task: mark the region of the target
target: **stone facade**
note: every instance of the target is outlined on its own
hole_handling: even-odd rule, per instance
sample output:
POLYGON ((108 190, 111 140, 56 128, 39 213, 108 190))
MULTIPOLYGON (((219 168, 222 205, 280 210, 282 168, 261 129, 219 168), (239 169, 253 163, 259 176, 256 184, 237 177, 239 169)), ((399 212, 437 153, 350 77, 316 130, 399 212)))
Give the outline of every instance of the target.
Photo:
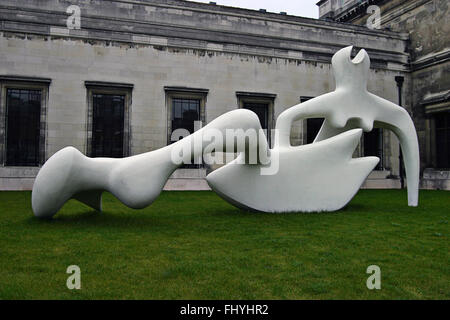
POLYGON ((318 3, 321 10, 321 17, 330 20, 358 25, 366 25, 369 15, 373 12, 366 13, 370 5, 379 5, 381 16, 381 28, 401 32, 407 32, 409 36, 408 52, 410 56, 409 71, 411 81, 408 90, 411 94, 411 110, 418 133, 421 153, 421 168, 423 172, 422 188, 450 189, 450 168, 440 168, 437 161, 440 152, 445 152, 447 158, 450 147, 448 138, 444 146, 438 142, 436 136, 436 118, 450 112, 450 23, 449 2, 445 0, 393 0, 389 1, 381 0, 360 1, 352 0, 325 0, 318 3))
MULTIPOLYGON (((273 96, 273 120, 286 109, 300 102, 300 97, 314 97, 333 90, 334 84, 330 63, 332 55, 341 48, 350 45, 367 50, 373 61, 368 90, 397 104, 398 98, 395 76, 404 76, 404 106, 410 112, 414 111, 414 85, 411 79, 408 48, 408 34, 386 30, 370 30, 361 26, 213 5, 171 0, 107 0, 103 1, 93 0, 2 0, 0 4, 0 83, 2 95, 0 102, 0 122, 5 123, 5 88, 9 86, 26 86, 44 83, 42 79, 47 79, 48 92, 45 98, 45 124, 41 129, 44 136, 41 164, 61 148, 72 145, 84 153, 89 153, 90 133, 89 89, 93 85, 128 91, 127 122, 128 155, 133 155, 157 149, 168 144, 169 91, 179 90, 179 94, 201 92, 205 95, 204 106, 204 123, 208 122, 226 112, 240 107, 240 95, 273 96), (68 30, 66 23, 69 16, 65 11, 71 4, 81 7, 81 29, 68 30)), ((392 133, 384 132, 383 171, 374 173, 367 183, 368 187, 399 187, 399 143, 392 133)), ((30 190, 38 167, 7 167, 4 162, 0 164, 0 190, 30 190)), ((208 188, 202 179, 205 169, 177 171, 167 189, 208 188)), ((292 132, 292 144, 306 143, 306 121, 294 124, 292 132)), ((0 127, 0 152, 4 154, 7 129, 0 127)))

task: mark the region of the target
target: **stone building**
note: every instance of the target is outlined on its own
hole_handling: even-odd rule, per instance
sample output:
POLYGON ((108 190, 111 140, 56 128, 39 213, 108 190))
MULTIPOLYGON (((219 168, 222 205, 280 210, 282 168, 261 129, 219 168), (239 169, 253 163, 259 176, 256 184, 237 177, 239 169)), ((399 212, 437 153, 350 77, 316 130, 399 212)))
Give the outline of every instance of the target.
MULTIPOLYGON (((418 91, 411 69, 410 37, 408 33, 390 30, 371 30, 364 26, 257 11, 184 1, 164 0, 1 0, 0 9, 0 190, 29 190, 40 167, 51 155, 70 144, 89 156, 123 157, 158 149, 170 143, 173 130, 182 127, 194 131, 194 120, 205 124, 226 112, 238 108, 247 108, 256 111, 264 128, 273 130, 277 116, 287 108, 335 89, 330 63, 332 55, 341 48, 350 45, 367 50, 372 61, 368 90, 398 104, 399 96, 396 79, 404 78, 402 93, 404 107, 415 116, 418 91), (78 13, 79 7, 80 29, 76 24, 78 13)), ((383 160, 366 182, 367 187, 400 187, 399 143, 390 131, 375 131, 365 135, 357 153, 363 155, 377 155, 383 160)), ((177 170, 166 189, 208 189, 203 178, 208 168, 200 167, 177 170)), ((291 139, 294 145, 311 142, 320 125, 320 119, 308 119, 294 124, 291 139)), ((423 97, 424 111, 442 103, 439 90, 423 97)), ((417 121, 422 144, 426 125, 417 121)), ((424 59, 418 66, 427 65, 424 59)))
POLYGON ((421 168, 423 173, 422 188, 450 189, 450 37, 450 29, 449 0, 441 0, 323 0, 317 3, 320 9, 320 18, 345 23, 349 23, 357 25, 370 25, 374 17, 373 5, 380 9, 380 29, 409 33, 409 39, 407 49, 410 59, 408 65, 410 80, 406 91, 411 93, 410 108, 418 134, 421 153, 421 168))

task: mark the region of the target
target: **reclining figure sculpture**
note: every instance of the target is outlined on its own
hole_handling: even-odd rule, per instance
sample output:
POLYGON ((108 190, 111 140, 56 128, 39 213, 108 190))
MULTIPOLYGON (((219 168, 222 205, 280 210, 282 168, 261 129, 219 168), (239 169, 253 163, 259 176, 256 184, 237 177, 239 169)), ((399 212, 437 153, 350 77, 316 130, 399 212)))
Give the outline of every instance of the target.
MULTIPOLYGON (((361 50, 352 61, 351 56, 352 46, 339 50, 333 57, 332 65, 336 82, 336 90, 288 109, 279 116, 276 124, 274 149, 270 149, 264 134, 259 134, 253 143, 237 144, 235 140, 229 141, 225 138, 215 152, 226 152, 229 144, 234 146, 233 151, 239 154, 235 160, 208 175, 207 180, 212 189, 227 201, 241 208, 265 212, 306 212, 339 210, 351 200, 379 161, 378 157, 351 158, 363 131, 369 132, 375 127, 391 129, 397 136, 403 152, 407 178, 409 206, 418 206, 419 166, 419 151, 416 131, 413 122, 406 110, 367 91, 367 82, 371 60, 365 50, 361 50), (322 117, 325 121, 313 144, 294 147, 290 146, 290 134, 292 122, 300 119, 322 117), (258 153, 256 164, 248 161, 248 154, 258 153), (275 161, 277 170, 269 174, 262 174, 263 170, 270 171, 275 161)), ((54 216, 68 199, 76 199, 101 212, 101 196, 104 191, 109 191, 128 207, 139 209, 148 206, 157 198, 170 176, 183 162, 173 162, 173 154, 182 149, 185 162, 203 156, 209 143, 202 137, 212 130, 226 138, 226 130, 253 130, 261 133, 261 125, 256 114, 249 110, 239 109, 222 115, 191 135, 173 144, 158 150, 122 159, 88 158, 72 147, 64 148, 51 157, 41 169, 34 183, 32 194, 32 208, 36 217, 49 218, 54 216), (193 142, 201 141, 200 145, 193 142)))
POLYGON ((419 149, 416 131, 412 120, 405 109, 368 92, 367 87, 370 65, 370 59, 366 51, 362 50, 351 60, 352 46, 340 50, 332 57, 332 64, 336 85, 336 90, 290 108, 283 112, 277 119, 273 152, 279 152, 280 172, 272 177, 256 174, 255 166, 239 165, 236 161, 211 173, 207 178, 211 188, 224 198, 240 207, 272 212, 295 211, 331 211, 338 210, 347 204, 356 193, 352 187, 359 189, 369 173, 364 177, 364 170, 372 165, 370 172, 376 165, 371 158, 352 159, 346 172, 341 172, 343 167, 330 168, 331 164, 342 164, 348 161, 357 145, 361 132, 347 131, 361 127, 365 132, 370 132, 375 127, 391 129, 398 138, 403 152, 407 179, 408 197, 408 205, 418 206, 419 170, 419 149), (308 118, 326 118, 313 144, 299 147, 290 147, 290 134, 293 121, 308 118), (330 137, 347 138, 347 143, 341 140, 341 145, 330 137), (342 136, 346 132, 353 132, 355 140, 351 141, 350 136, 342 136), (306 152, 314 152, 316 157, 306 158, 306 152), (336 190, 331 191, 330 188, 340 188, 341 194, 336 190), (338 179, 346 180, 338 182, 338 179))

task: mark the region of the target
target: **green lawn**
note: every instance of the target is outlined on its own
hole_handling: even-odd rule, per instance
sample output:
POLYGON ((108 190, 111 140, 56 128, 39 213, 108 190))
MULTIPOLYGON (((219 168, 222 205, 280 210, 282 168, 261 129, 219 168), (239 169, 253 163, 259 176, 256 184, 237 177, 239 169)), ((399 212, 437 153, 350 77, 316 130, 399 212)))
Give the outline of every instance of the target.
POLYGON ((420 208, 407 207, 406 191, 392 190, 362 190, 345 209, 335 213, 274 215, 243 212, 226 203, 212 192, 166 192, 148 209, 137 211, 126 208, 108 193, 104 197, 104 213, 97 213, 72 199, 51 222, 35 219, 30 209, 30 192, 0 192, 0 299, 450 299, 449 227, 450 193, 443 191, 420 191, 420 208), (81 269, 82 290, 69 291, 66 286, 66 267, 77 264, 81 269), (382 289, 371 291, 366 288, 367 267, 373 264, 380 266, 382 274, 382 289))

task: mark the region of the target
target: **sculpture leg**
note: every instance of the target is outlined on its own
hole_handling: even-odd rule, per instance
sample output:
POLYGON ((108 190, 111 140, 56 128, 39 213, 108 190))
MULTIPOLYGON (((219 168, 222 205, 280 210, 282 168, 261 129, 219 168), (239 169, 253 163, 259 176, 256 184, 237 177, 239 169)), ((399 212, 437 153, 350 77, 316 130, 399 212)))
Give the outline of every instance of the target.
POLYGON ((101 191, 88 191, 79 193, 73 196, 72 198, 77 200, 87 205, 97 211, 102 211, 102 197, 103 191, 99 190, 101 191))
MULTIPOLYGON (((211 129, 218 131, 225 137, 227 129, 235 130, 239 129, 244 130, 252 129, 258 132, 261 128, 259 120, 256 114, 248 110, 241 109, 230 112, 219 117, 203 128, 191 135, 171 145, 158 150, 123 159, 95 158, 94 159, 86 157, 73 147, 64 148, 51 157, 41 169, 34 183, 32 195, 32 206, 35 216, 43 218, 49 218, 55 215, 65 202, 72 198, 76 199, 97 210, 101 210, 101 193, 108 190, 123 203, 131 208, 140 209, 149 205, 158 197, 171 174, 183 163, 175 163, 173 157, 173 151, 179 149, 187 152, 187 159, 193 159, 203 155, 203 151, 210 142, 203 139, 203 134, 211 129), (200 143, 200 148, 194 148, 196 138, 200 143)), ((268 150, 267 141, 261 139, 255 144, 249 144, 236 148, 236 152, 249 152, 254 149, 260 148, 268 150)), ((225 151, 227 141, 223 141, 222 149, 217 151, 225 151)))

